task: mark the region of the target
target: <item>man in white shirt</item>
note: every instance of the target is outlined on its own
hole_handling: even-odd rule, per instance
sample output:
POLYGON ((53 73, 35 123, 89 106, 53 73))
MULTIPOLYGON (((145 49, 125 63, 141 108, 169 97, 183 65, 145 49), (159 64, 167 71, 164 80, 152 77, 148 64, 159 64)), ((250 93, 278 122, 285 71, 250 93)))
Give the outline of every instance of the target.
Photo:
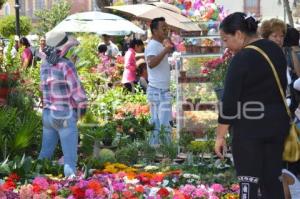
POLYGON ((170 143, 171 139, 171 134, 170 136, 171 128, 170 124, 171 118, 171 97, 169 89, 170 83, 170 67, 168 63, 168 54, 172 52, 174 47, 171 43, 166 43, 164 47, 163 43, 164 39, 168 37, 168 30, 167 25, 164 18, 160 17, 161 18, 156 18, 151 21, 150 27, 152 34, 152 38, 149 42, 145 50, 146 63, 147 63, 148 80, 149 82, 147 90, 147 98, 149 103, 150 103, 151 121, 155 126, 149 141, 149 145, 155 146, 164 143, 162 140, 167 141, 165 142, 170 143), (160 132, 167 132, 163 135, 160 135, 160 132))
POLYGON ((115 44, 111 41, 111 37, 108 35, 104 34, 102 35, 103 43, 100 44, 105 44, 107 47, 106 55, 107 55, 112 58, 116 58, 119 55, 121 55, 119 50, 116 44, 115 44))

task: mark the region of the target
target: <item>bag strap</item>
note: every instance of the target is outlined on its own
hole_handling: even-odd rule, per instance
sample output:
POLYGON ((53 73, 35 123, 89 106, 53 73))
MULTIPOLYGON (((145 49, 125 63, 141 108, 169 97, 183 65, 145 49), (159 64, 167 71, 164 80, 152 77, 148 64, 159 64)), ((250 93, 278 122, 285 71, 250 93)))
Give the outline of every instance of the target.
POLYGON ((249 46, 244 47, 247 48, 253 49, 257 51, 266 59, 269 64, 271 68, 275 78, 283 101, 285 105, 286 111, 290 118, 292 119, 292 115, 286 101, 284 92, 277 73, 275 68, 272 62, 269 57, 263 50, 258 47, 253 45, 249 45, 249 46))

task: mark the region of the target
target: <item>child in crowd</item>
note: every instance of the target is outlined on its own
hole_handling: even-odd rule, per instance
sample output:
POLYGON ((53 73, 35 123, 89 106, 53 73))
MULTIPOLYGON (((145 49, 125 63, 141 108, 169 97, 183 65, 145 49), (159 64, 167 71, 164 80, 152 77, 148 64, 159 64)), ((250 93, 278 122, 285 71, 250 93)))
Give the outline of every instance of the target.
POLYGON ((138 84, 142 89, 145 94, 147 89, 148 83, 148 77, 147 68, 146 64, 145 59, 141 58, 136 62, 137 66, 137 80, 138 84))
POLYGON ((285 195, 285 199, 299 199, 300 197, 300 183, 299 179, 300 175, 300 163, 299 161, 295 163, 288 163, 288 169, 290 170, 284 169, 282 171, 282 178, 284 189, 285 195))

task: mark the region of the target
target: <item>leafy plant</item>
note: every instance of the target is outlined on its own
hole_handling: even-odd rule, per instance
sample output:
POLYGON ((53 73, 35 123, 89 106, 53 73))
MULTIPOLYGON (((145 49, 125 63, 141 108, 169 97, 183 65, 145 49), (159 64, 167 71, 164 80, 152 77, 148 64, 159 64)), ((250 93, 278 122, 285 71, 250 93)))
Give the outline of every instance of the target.
POLYGON ((138 159, 138 154, 139 152, 137 146, 134 144, 128 144, 127 146, 117 149, 116 154, 116 158, 118 162, 123 163, 129 165, 131 165, 137 163, 138 159))
MULTIPOLYGON (((15 35, 15 29, 16 19, 14 15, 9 15, 11 16, 6 16, 0 19, 0 34, 4 37, 8 38, 13 35, 15 35)), ((25 16, 21 16, 20 19, 20 34, 23 35, 28 35, 31 29, 31 22, 29 18, 25 16)))
POLYGON ((39 10, 35 11, 34 15, 38 18, 39 23, 36 29, 39 33, 39 34, 43 35, 47 32, 54 28, 57 24, 67 17, 70 13, 71 5, 68 1, 64 0, 59 0, 54 2, 50 10, 44 9, 39 10))
POLYGON ((27 150, 31 151, 30 145, 32 147, 35 143, 32 138, 41 131, 41 119, 33 110, 29 111, 24 109, 24 112, 20 111, 16 108, 8 107, 2 107, 0 110, 0 146, 2 153, 2 158, 4 159, 8 157, 9 155, 13 156, 26 151, 27 150))

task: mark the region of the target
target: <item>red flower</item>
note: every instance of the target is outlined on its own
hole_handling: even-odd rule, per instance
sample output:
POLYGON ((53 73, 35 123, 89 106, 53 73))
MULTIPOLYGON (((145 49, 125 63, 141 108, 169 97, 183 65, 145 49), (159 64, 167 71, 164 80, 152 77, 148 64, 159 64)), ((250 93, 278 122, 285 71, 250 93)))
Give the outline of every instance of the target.
POLYGON ((96 180, 90 180, 87 186, 88 188, 94 190, 94 192, 98 193, 101 192, 102 187, 100 183, 96 180))
POLYGON ((74 198, 78 199, 82 199, 85 198, 85 190, 76 186, 72 186, 74 187, 71 187, 72 195, 73 193, 74 198))
POLYGON ((131 192, 129 191, 125 191, 121 194, 123 194, 123 197, 128 198, 133 198, 134 196, 135 195, 131 192))
POLYGON ((144 187, 140 185, 139 185, 135 187, 135 191, 138 193, 144 193, 144 187))
POLYGON ((170 194, 168 190, 167 189, 163 187, 164 188, 160 188, 160 190, 156 193, 162 197, 166 197, 170 194))
POLYGON ((15 182, 14 182, 11 180, 6 180, 6 181, 3 185, 3 189, 6 190, 12 190, 16 188, 16 186, 15 182))
POLYGON ((35 193, 39 193, 42 189, 38 184, 32 184, 33 188, 33 192, 35 193))

